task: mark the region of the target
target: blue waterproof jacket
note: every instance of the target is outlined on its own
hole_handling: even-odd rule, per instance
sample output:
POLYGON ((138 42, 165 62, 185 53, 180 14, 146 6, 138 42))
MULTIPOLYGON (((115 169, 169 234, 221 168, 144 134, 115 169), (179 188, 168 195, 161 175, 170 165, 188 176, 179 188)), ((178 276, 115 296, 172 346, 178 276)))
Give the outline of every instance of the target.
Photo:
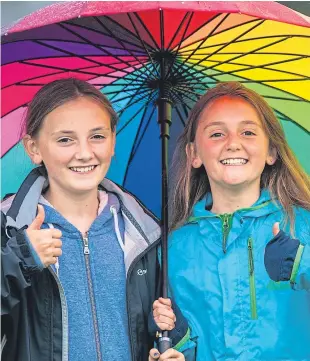
POLYGON ((302 209, 295 209, 296 221, 295 236, 301 243, 297 252, 290 281, 284 282, 274 282, 269 277, 264 264, 264 256, 267 243, 273 238, 272 227, 275 222, 280 222, 280 228, 289 233, 289 225, 284 226, 285 215, 280 205, 271 201, 269 193, 264 189, 259 199, 252 207, 238 210, 232 214, 217 215, 207 210, 206 205, 211 204, 212 200, 210 195, 196 204, 192 216, 185 225, 172 233, 169 240, 169 280, 172 294, 184 315, 189 320, 190 331, 178 346, 178 350, 183 350, 187 361, 279 361, 310 361, 310 212, 302 209))

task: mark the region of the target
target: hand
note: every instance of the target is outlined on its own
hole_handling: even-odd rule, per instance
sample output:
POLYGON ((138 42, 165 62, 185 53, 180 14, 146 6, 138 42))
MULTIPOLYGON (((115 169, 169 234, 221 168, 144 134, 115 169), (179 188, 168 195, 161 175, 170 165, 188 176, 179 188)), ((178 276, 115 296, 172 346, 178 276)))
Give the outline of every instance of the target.
POLYGON ((272 230, 274 238, 280 231, 279 222, 275 222, 277 223, 274 223, 272 230))
POLYGON ((157 361, 155 360, 162 361, 185 361, 185 358, 183 354, 171 348, 160 355, 159 351, 156 349, 152 349, 149 354, 149 358, 148 361, 157 361))
POLYGON ((28 237, 34 249, 35 250, 44 266, 46 267, 57 262, 57 257, 61 256, 62 252, 61 248, 62 244, 61 240, 62 234, 60 230, 54 229, 40 229, 43 223, 45 218, 45 214, 44 209, 42 205, 38 205, 38 213, 36 217, 26 231, 28 237))
POLYGON ((176 318, 172 308, 171 300, 169 299, 165 299, 160 297, 160 298, 153 303, 153 314, 154 320, 157 325, 162 331, 167 330, 172 330, 175 326, 176 318))

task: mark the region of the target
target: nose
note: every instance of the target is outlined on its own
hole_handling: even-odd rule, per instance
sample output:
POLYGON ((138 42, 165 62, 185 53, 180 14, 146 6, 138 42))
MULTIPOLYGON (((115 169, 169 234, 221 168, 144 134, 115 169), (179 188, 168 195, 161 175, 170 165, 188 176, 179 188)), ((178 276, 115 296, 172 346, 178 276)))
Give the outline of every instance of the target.
POLYGON ((81 141, 78 146, 78 148, 75 156, 77 160, 86 161, 88 161, 93 158, 93 151, 91 146, 86 139, 85 141, 81 141))
POLYGON ((230 151, 237 151, 241 149, 241 145, 240 138, 236 135, 230 135, 227 140, 226 149, 230 151))

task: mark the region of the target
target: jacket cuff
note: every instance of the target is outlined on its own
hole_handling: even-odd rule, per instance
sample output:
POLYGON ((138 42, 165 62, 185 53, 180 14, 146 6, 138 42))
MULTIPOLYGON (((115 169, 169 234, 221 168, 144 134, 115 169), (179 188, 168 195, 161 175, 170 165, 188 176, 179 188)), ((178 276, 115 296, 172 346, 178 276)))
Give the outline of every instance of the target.
POLYGON ((30 274, 39 271, 43 270, 44 266, 41 261, 39 257, 33 247, 24 229, 14 231, 11 238, 8 239, 7 244, 19 259, 20 259, 22 268, 26 274, 30 274))
POLYGON ((298 272, 299 267, 301 260, 302 255, 304 250, 304 245, 300 244, 298 248, 297 252, 293 266, 293 267, 290 279, 291 284, 293 285, 296 283, 296 279, 298 272))
POLYGON ((34 248, 26 232, 27 231, 23 231, 23 234, 25 238, 25 242, 27 243, 29 251, 30 252, 34 262, 37 267, 41 270, 45 269, 44 268, 44 265, 41 260, 34 248))
POLYGON ((265 250, 265 254, 264 261, 267 273, 272 280, 276 282, 282 281, 286 281, 290 280, 292 275, 293 267, 297 253, 298 248, 300 244, 299 240, 292 238, 281 230, 267 245, 265 250))
MULTIPOLYGON (((186 319, 183 315, 177 304, 172 301, 172 308, 176 317, 176 319, 175 328, 170 331, 169 332, 169 337, 171 338, 172 342, 172 347, 174 347, 179 344, 182 339, 187 335, 189 329, 188 327, 188 323, 186 319)), ((151 311, 148 318, 148 325, 149 331, 151 335, 155 336, 157 332, 163 332, 157 325, 155 321, 153 316, 153 312, 151 311)))
POLYGON ((174 311, 176 318, 175 328, 169 332, 170 337, 172 340, 172 347, 174 347, 178 345, 181 341, 187 334, 189 329, 187 320, 183 315, 180 309, 176 303, 172 300, 172 307, 174 311))

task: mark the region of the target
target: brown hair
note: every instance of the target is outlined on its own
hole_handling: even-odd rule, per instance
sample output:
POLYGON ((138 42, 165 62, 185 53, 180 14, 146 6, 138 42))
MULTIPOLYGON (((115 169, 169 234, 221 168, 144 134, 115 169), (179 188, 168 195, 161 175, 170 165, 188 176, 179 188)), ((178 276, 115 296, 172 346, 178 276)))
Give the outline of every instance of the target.
POLYGON ((282 127, 271 108, 263 98, 254 91, 245 87, 241 84, 237 82, 224 82, 207 91, 199 100, 195 105, 192 110, 185 128, 182 134, 178 140, 173 159, 172 170, 173 177, 170 210, 171 217, 170 226, 170 230, 176 229, 185 223, 192 211, 194 204, 203 198, 207 193, 211 191, 207 173, 203 166, 197 169, 192 167, 191 161, 186 153, 186 149, 189 144, 194 142, 197 129, 201 114, 206 107, 214 100, 224 96, 238 97, 243 99, 253 106, 256 110, 262 122, 263 128, 269 139, 270 146, 275 148, 277 152, 277 160, 273 166, 266 165, 261 177, 261 188, 268 188, 273 198, 277 198, 283 207, 291 224, 291 232, 294 228, 294 215, 293 206, 300 206, 306 209, 310 210, 310 180, 308 175, 304 172, 287 143, 282 127))
POLYGON ((25 132, 32 137, 36 136, 42 127, 45 117, 56 108, 70 101, 76 100, 80 97, 87 97, 94 100, 108 112, 111 118, 111 128, 114 133, 118 119, 117 115, 108 99, 95 87, 85 81, 74 78, 68 78, 66 79, 57 80, 47 84, 38 91, 29 105, 26 115, 24 127, 25 127, 25 132))

